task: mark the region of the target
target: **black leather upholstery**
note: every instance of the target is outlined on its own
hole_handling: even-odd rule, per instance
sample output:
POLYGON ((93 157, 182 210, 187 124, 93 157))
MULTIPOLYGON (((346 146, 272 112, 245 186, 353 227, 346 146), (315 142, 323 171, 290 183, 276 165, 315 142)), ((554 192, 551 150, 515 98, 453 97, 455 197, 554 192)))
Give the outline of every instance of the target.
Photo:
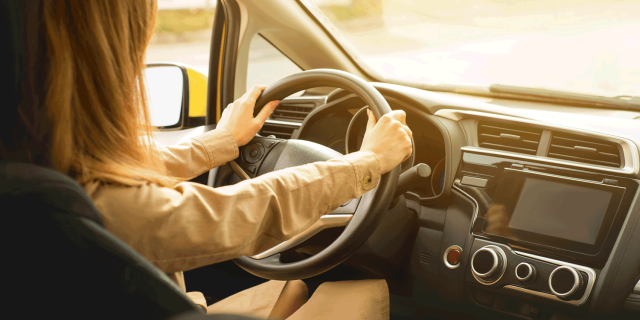
POLYGON ((0 200, 5 236, 4 247, 8 249, 3 259, 5 282, 2 288, 5 294, 3 311, 18 310, 30 315, 62 316, 66 318, 114 318, 163 319, 190 311, 198 313, 200 309, 163 273, 123 242, 104 229, 102 218, 81 186, 65 175, 42 167, 12 162, 0 161, 0 200))

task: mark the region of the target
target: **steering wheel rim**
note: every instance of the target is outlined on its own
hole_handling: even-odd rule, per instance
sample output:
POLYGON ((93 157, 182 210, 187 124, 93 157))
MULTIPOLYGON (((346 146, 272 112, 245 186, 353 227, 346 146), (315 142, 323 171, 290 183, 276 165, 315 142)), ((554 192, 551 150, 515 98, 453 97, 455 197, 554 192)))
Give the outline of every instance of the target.
MULTIPOLYGON (((260 260, 245 256, 233 260, 238 266, 251 273, 263 278, 275 280, 289 280, 309 278, 327 271, 341 263, 364 244, 377 227, 393 198, 400 173, 400 164, 388 173, 381 175, 377 187, 363 195, 357 208, 351 219, 340 236, 330 245, 315 255, 300 261, 285 263, 280 261, 279 254, 260 260)), ((306 71, 289 76, 274 83, 266 88, 256 102, 255 114, 257 115, 265 104, 274 100, 280 100, 296 92, 315 87, 337 87, 350 91, 362 99, 369 106, 378 119, 392 110, 382 95, 371 85, 359 77, 343 71, 328 69, 316 69, 306 71)))
MULTIPOLYGON (((366 114, 366 110, 370 107, 366 106, 358 110, 352 117, 349 124, 345 138, 345 150, 347 154, 355 151, 356 145, 352 144, 356 142, 350 139, 358 126, 357 123, 360 119, 358 118, 363 118, 364 124, 365 129, 366 127, 368 119, 366 114), (351 147, 354 150, 350 150, 351 147)), ((416 152, 413 137, 411 137, 412 149, 411 155, 407 159, 401 163, 401 173, 413 167, 415 160, 415 156, 416 152)))

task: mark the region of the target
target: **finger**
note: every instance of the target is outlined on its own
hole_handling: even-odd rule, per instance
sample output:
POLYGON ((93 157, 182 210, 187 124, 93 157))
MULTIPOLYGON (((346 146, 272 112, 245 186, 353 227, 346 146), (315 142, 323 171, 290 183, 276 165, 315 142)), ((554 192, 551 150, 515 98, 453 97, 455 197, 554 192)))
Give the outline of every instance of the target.
POLYGON ((410 138, 412 137, 412 133, 411 129, 407 126, 406 125, 402 125, 402 127, 405 131, 409 137, 410 138))
POLYGON ((255 102, 262 92, 266 87, 267 86, 264 86, 254 85, 248 93, 247 91, 247 98, 246 96, 247 101, 251 101, 251 102, 255 103, 255 102))
POLYGON ((403 124, 404 125, 406 125, 406 113, 402 110, 394 110, 388 114, 390 118, 397 120, 403 124))
POLYGON ((412 154, 413 150, 413 148, 409 148, 409 151, 407 155, 402 161, 403 162, 409 159, 412 154))
POLYGON ((280 101, 277 100, 267 103, 256 117, 255 119, 260 123, 260 125, 264 124, 265 122, 274 110, 279 103, 279 102, 280 101))
POLYGON ((366 132, 367 132, 372 129, 375 125, 377 121, 376 122, 375 116, 371 110, 367 109, 368 120, 366 128, 366 132))
POLYGON ((245 99, 246 99, 247 96, 250 90, 246 92, 241 96, 241 97, 236 100, 237 101, 241 101, 245 99))

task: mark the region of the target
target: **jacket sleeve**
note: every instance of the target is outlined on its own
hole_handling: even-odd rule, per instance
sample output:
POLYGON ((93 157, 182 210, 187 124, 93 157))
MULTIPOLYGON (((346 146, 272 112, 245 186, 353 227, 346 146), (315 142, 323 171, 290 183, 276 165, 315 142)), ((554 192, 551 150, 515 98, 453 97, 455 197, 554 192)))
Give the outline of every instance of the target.
POLYGON ((226 129, 216 129, 191 138, 185 141, 175 145, 162 145, 157 142, 156 147, 165 164, 166 170, 169 175, 186 180, 190 180, 202 174, 207 171, 224 164, 238 157, 238 146, 236 140, 230 132, 226 129))
POLYGON ((330 161, 313 163, 273 172, 229 186, 214 188, 195 183, 181 182, 172 189, 149 184, 136 187, 116 186, 104 186, 92 194, 95 203, 105 218, 105 226, 165 272, 184 271, 246 255, 253 255, 286 240, 308 228, 324 214, 330 212, 347 201, 360 196, 375 187, 379 181, 380 163, 372 152, 356 152, 330 161))

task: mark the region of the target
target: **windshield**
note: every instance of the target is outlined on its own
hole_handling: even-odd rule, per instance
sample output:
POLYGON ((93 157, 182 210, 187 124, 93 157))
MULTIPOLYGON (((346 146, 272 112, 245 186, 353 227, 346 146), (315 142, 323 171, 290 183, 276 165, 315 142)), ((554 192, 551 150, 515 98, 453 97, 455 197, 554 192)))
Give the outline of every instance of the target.
POLYGON ((607 0, 353 0, 301 0, 362 68, 383 79, 390 80, 397 79, 425 84, 458 83, 487 86, 495 83, 584 93, 607 96, 640 95, 640 1, 607 0))

